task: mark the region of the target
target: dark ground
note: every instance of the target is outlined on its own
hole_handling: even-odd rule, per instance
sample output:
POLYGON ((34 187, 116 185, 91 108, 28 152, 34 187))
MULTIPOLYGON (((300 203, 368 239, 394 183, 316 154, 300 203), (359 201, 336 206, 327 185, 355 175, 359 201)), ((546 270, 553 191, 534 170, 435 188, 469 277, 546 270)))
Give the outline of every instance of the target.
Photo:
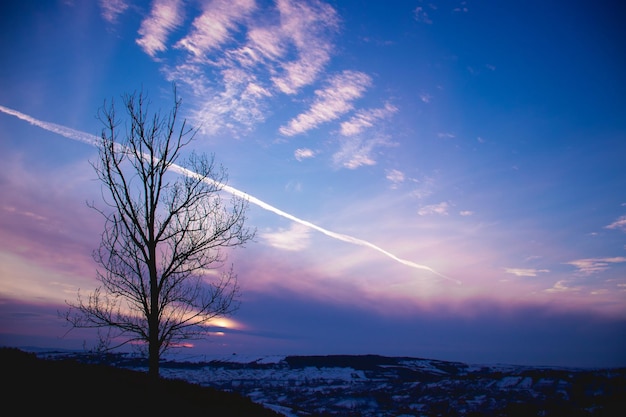
POLYGON ((240 416, 263 417, 276 417, 281 415, 235 393, 225 392, 179 380, 162 379, 157 382, 151 382, 146 373, 100 365, 80 363, 74 360, 39 359, 33 354, 12 348, 0 348, 0 362, 4 387, 1 393, 2 414, 9 410, 12 415, 80 415, 137 416, 156 415, 231 417, 240 416))

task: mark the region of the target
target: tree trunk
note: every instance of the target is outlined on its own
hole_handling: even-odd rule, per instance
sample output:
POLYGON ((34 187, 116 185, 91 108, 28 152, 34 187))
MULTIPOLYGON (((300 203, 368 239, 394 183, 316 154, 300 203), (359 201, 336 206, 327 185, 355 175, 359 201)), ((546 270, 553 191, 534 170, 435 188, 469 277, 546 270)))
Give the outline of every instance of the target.
MULTIPOLYGON (((159 294, 156 264, 156 245, 149 245, 150 259, 148 263, 150 277, 150 313, 148 318, 149 336, 149 375, 151 379, 156 380, 159 378, 160 341, 159 328, 160 319, 159 302, 159 294)), ((153 241, 153 228, 152 226, 149 233, 151 241, 153 241)))
POLYGON ((148 374, 151 380, 159 380, 159 350, 158 341, 157 337, 158 335, 157 331, 152 329, 153 326, 151 324, 150 329, 149 354, 148 363, 149 361, 149 369, 148 374))

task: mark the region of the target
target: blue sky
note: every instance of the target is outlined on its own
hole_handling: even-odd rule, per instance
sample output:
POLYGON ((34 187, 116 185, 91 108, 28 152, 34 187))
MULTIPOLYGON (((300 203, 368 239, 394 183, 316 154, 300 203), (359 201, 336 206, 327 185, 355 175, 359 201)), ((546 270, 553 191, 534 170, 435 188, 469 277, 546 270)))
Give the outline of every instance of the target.
POLYGON ((465 361, 594 366, 626 365, 626 79, 626 51, 622 27, 624 7, 613 2, 394 1, 208 1, 29 1, 0 5, 2 61, 0 79, 0 344, 80 347, 89 334, 66 333, 56 314, 80 289, 86 291, 98 285, 91 253, 98 245, 103 221, 85 202, 100 201, 100 187, 89 163, 97 154, 87 142, 103 128, 94 116, 104 102, 141 89, 149 93, 154 111, 172 106, 171 84, 176 83, 186 119, 200 129, 193 150, 212 153, 229 171, 229 186, 250 198, 249 225, 257 229, 256 241, 230 253, 242 287, 241 309, 227 321, 216 323, 216 333, 192 347, 192 352, 298 354, 365 353, 418 356, 465 361))

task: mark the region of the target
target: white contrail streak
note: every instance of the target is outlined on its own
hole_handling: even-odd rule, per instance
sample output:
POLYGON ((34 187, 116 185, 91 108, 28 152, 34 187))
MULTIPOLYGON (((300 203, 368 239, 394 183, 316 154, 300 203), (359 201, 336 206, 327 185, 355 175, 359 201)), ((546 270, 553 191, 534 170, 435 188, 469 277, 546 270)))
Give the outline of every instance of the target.
MULTIPOLYGON (((387 251, 367 241, 347 235, 335 232, 325 229, 310 222, 299 218, 283 211, 253 196, 225 184, 220 184, 223 191, 244 199, 266 210, 315 230, 335 239, 357 245, 371 248, 404 265, 414 268, 428 271, 438 276, 458 284, 462 284, 458 280, 448 277, 427 266, 416 263, 408 260, 402 259, 387 251)), ((39 120, 15 110, 0 105, 0 111, 18 118, 43 129, 60 135, 64 137, 82 142, 95 146, 99 139, 97 136, 52 123, 39 120)), ((188 176, 196 176, 199 174, 177 165, 171 165, 173 169, 181 174, 188 176)))
POLYGON ((16 117, 33 125, 68 138, 96 146, 98 140, 97 136, 52 123, 41 121, 20 112, 0 105, 0 111, 16 117))
MULTIPOLYGON (((446 276, 425 265, 418 264, 414 262, 402 259, 383 249, 367 241, 347 235, 330 231, 305 220, 299 218, 283 211, 253 196, 241 191, 227 185, 221 184, 223 190, 233 195, 243 198, 256 205, 264 209, 283 217, 318 231, 332 238, 357 245, 371 248, 407 266, 428 271, 453 282, 460 284, 461 282, 446 276)), ((198 174, 179 166, 173 166, 174 170, 184 175, 193 176, 198 174)))

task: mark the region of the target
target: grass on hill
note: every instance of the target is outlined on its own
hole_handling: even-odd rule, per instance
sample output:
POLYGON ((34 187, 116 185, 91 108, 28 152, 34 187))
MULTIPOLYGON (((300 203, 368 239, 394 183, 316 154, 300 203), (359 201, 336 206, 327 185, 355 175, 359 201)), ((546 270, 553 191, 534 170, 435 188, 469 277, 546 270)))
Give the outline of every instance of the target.
POLYGON ((253 402, 248 398, 235 393, 221 391, 180 380, 162 378, 157 382, 150 381, 146 373, 103 365, 87 364, 72 360, 41 359, 34 354, 14 348, 0 348, 0 362, 3 374, 2 409, 12 411, 13 415, 61 414, 66 415, 163 415, 190 415, 220 417, 250 416, 259 417, 276 417, 281 415, 253 402))

